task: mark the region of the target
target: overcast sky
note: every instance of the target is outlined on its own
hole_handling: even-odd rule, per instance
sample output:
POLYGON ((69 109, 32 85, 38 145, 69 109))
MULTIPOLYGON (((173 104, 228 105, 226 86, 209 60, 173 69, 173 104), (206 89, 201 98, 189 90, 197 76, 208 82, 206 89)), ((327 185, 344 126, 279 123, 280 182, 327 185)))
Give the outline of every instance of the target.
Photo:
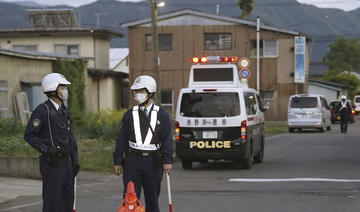
MULTIPOLYGON (((353 10, 359 7, 360 7, 360 0, 297 0, 298 2, 315 5, 315 6, 323 8, 338 8, 346 11, 353 10)), ((95 0, 27 0, 37 2, 43 4, 51 5, 55 5, 64 4, 76 7, 86 4, 88 4, 97 1, 95 0)), ((120 1, 127 1, 131 2, 146 1, 144 0, 117 0, 120 1)), ((25 0, 2 0, 5 1, 11 1, 9 2, 18 1, 27 1, 25 0)))

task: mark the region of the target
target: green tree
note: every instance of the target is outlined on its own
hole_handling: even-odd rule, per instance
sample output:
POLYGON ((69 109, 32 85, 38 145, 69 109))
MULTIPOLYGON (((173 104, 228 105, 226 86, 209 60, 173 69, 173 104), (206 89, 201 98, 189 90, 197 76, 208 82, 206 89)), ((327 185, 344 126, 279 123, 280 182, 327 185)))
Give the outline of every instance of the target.
POLYGON ((85 88, 85 77, 84 72, 86 68, 86 63, 83 59, 78 59, 73 62, 68 61, 58 60, 54 63, 54 71, 63 74, 72 84, 68 86, 69 92, 68 106, 71 116, 71 120, 74 127, 80 126, 84 124, 84 120, 85 98, 84 94, 85 88))
POLYGON ((359 40, 357 39, 349 39, 342 37, 340 37, 334 42, 329 45, 330 49, 330 50, 323 58, 323 63, 331 70, 343 71, 358 72, 360 71, 360 47, 359 40))
POLYGON ((360 80, 350 72, 344 72, 338 69, 332 69, 334 70, 329 70, 323 78, 324 80, 339 83, 350 86, 349 87, 347 90, 348 98, 349 99, 353 99, 356 94, 357 90, 360 86, 360 80))
POLYGON ((237 4, 240 8, 241 10, 241 14, 240 18, 244 19, 248 19, 248 17, 254 8, 255 6, 254 2, 256 1, 254 0, 238 0, 237 3, 237 4))

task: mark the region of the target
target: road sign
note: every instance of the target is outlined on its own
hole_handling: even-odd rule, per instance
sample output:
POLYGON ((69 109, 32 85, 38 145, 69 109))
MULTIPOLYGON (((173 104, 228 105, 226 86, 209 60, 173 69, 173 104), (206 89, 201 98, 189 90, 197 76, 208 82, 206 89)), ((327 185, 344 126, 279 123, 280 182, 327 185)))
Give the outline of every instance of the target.
POLYGON ((240 70, 240 77, 243 79, 248 79, 250 76, 250 70, 246 68, 244 68, 240 70))
POLYGON ((239 65, 242 67, 240 68, 248 68, 250 65, 250 60, 248 58, 244 57, 245 58, 241 58, 239 61, 239 65))

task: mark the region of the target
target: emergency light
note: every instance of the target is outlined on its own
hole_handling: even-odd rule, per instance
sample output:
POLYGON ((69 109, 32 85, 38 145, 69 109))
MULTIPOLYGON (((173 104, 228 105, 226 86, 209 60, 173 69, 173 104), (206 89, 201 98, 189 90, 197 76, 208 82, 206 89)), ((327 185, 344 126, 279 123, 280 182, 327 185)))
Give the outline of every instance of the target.
POLYGON ((238 61, 238 57, 232 56, 233 57, 223 56, 208 56, 206 57, 194 57, 190 58, 190 63, 210 63, 208 62, 217 63, 236 63, 238 61))

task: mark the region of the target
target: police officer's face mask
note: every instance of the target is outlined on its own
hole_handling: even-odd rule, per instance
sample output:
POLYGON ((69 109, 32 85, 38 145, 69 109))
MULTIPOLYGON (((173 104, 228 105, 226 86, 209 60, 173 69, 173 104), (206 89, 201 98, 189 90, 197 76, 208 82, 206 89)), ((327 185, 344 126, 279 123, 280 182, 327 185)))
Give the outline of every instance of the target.
POLYGON ((147 100, 147 93, 136 93, 135 96, 135 100, 140 104, 141 104, 147 100))
POLYGON ((68 95, 69 97, 68 90, 66 89, 61 89, 63 90, 59 90, 59 95, 60 93, 59 98, 64 101, 68 100, 68 95))

